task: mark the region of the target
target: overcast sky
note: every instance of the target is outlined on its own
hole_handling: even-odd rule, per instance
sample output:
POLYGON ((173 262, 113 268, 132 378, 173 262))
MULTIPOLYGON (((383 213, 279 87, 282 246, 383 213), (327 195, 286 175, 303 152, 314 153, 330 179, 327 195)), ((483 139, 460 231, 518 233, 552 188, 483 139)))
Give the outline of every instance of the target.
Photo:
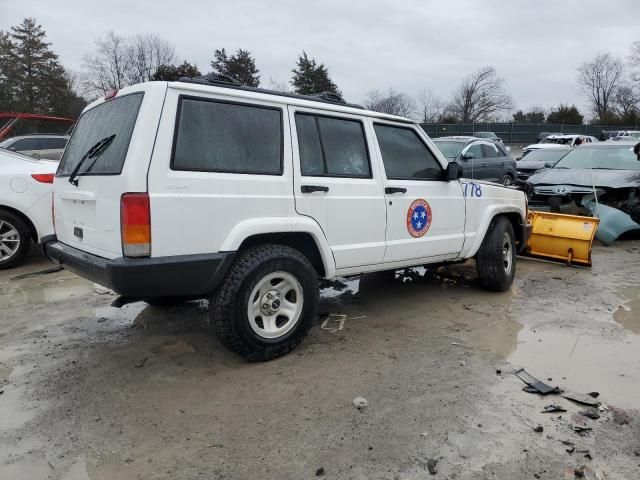
POLYGON ((604 50, 626 58, 632 41, 640 39, 640 0, 538 0, 534 1, 460 0, 435 1, 417 0, 338 0, 233 0, 107 0, 0 0, 0 28, 5 30, 30 15, 43 25, 62 63, 72 71, 80 71, 83 54, 92 53, 94 38, 110 30, 121 34, 154 33, 173 43, 179 57, 196 63, 202 72, 208 71, 214 49, 224 47, 230 52, 242 47, 253 52, 265 86, 271 77, 278 81, 289 81, 297 55, 304 49, 311 56, 327 65, 332 77, 349 101, 362 102, 369 90, 392 88, 413 95, 425 87, 446 100, 463 76, 485 65, 493 65, 504 80, 518 108, 527 109, 535 104, 549 109, 561 102, 586 104, 576 87, 576 66, 604 50))

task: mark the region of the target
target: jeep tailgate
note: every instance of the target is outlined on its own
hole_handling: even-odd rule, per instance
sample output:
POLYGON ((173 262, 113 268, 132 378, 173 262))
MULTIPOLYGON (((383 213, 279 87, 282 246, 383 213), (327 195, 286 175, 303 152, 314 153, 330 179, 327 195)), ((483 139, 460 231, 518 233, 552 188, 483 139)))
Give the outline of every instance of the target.
POLYGON ((166 91, 166 82, 154 82, 127 88, 108 98, 97 101, 87 107, 79 119, 61 160, 54 183, 54 226, 58 240, 65 244, 105 258, 114 258, 122 256, 120 221, 120 203, 123 192, 147 192, 147 173, 166 91), (115 134, 114 140, 94 157, 90 157, 82 164, 77 176, 78 186, 69 183, 70 175, 85 153, 100 140, 115 134))

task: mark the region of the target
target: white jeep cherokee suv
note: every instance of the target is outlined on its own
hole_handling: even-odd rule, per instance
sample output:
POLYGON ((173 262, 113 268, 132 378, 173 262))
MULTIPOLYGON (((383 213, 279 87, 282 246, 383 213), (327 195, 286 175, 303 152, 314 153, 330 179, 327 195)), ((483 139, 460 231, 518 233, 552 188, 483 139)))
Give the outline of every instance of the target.
POLYGON ((289 352, 299 344, 315 320, 319 294, 318 279, 423 265, 456 262, 475 257, 481 284, 490 290, 509 290, 515 273, 516 249, 526 243, 526 202, 524 193, 494 184, 459 180, 458 164, 447 162, 416 122, 366 110, 329 95, 317 97, 278 93, 231 84, 221 76, 146 83, 113 92, 89 105, 80 117, 63 156, 54 183, 54 218, 56 235, 44 240, 46 255, 63 266, 130 299, 143 299, 152 305, 208 297, 214 330, 224 345, 251 361, 268 360, 289 352))

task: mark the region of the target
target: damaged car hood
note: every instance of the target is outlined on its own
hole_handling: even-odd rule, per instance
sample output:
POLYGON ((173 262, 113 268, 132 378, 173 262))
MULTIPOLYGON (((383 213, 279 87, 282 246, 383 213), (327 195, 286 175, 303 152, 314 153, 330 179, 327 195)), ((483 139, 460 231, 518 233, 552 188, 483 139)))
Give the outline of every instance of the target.
POLYGON ((551 168, 539 172, 531 176, 527 181, 530 184, 535 187, 545 185, 567 185, 591 187, 595 184, 596 187, 613 188, 627 188, 640 187, 640 171, 632 170, 596 169, 573 169, 551 168))

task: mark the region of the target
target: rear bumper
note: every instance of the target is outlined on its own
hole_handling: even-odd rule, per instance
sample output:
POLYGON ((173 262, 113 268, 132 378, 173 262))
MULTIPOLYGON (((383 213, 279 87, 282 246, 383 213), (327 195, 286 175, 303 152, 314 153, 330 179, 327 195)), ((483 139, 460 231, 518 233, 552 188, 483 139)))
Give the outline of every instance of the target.
POLYGON ((111 289, 122 296, 139 298, 176 296, 196 298, 208 295, 218 286, 232 262, 236 253, 232 252, 148 258, 125 258, 107 259, 76 249, 58 241, 54 235, 42 239, 44 253, 51 260, 82 277, 111 289))

